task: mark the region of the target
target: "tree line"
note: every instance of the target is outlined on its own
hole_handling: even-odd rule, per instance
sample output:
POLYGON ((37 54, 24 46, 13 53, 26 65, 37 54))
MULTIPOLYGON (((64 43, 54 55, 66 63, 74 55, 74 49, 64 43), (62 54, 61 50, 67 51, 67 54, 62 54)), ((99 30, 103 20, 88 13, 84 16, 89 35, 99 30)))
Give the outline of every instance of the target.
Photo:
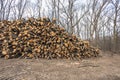
POLYGON ((76 35, 82 39, 87 40, 88 40, 95 46, 104 50, 117 51, 117 52, 120 51, 120 9, 120 0, 82 0, 84 1, 78 0, 33 0, 35 1, 29 0, 0 0, 0 21, 3 20, 13 20, 31 17, 38 18, 43 17, 47 17, 51 19, 55 18, 56 19, 56 23, 65 28, 67 32, 71 35, 75 34, 76 35))

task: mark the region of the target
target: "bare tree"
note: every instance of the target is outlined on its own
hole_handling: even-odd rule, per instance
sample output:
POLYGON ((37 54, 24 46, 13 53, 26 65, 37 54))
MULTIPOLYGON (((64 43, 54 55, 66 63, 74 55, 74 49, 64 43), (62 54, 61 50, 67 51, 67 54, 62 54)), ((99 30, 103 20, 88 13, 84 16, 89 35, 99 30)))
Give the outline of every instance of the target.
POLYGON ((27 0, 19 0, 19 1, 16 7, 17 8, 18 16, 17 14, 18 19, 21 19, 22 18, 25 11, 26 3, 27 5, 27 0))
POLYGON ((38 12, 37 10, 38 14, 39 19, 41 16, 41 12, 42 4, 42 0, 37 0, 37 6, 38 12))
POLYGON ((84 20, 85 21, 84 24, 89 24, 87 25, 88 29, 86 27, 87 33, 88 34, 90 34, 90 38, 89 36, 90 40, 93 40, 95 37, 95 42, 98 47, 99 34, 100 30, 102 27, 100 25, 101 20, 105 17, 102 17, 106 9, 109 4, 110 1, 108 0, 88 0, 88 4, 86 4, 90 6, 88 7, 87 7, 89 11, 84 20))
POLYGON ((61 10, 60 13, 61 14, 60 17, 61 19, 58 21, 62 24, 60 25, 66 26, 66 29, 70 34, 71 35, 76 32, 75 31, 76 26, 78 26, 78 25, 81 20, 85 15, 88 11, 88 10, 83 11, 83 14, 79 15, 77 20, 76 18, 75 20, 76 16, 76 13, 79 13, 79 8, 78 8, 74 5, 77 5, 77 2, 79 5, 79 0, 66 0, 63 2, 60 1, 61 8, 59 9, 61 10), (68 3, 68 5, 63 4, 65 3, 68 3), (65 22, 63 22, 64 19, 65 22))
MULTIPOLYGON (((113 22, 113 37, 114 41, 113 39, 114 43, 114 49, 116 52, 117 48, 118 36, 118 21, 119 23, 118 19, 120 15, 119 12, 120 14, 120 0, 111 0, 112 5, 113 5, 114 10, 113 13, 114 11, 113 22)), ((120 26, 119 25, 119 27, 120 27, 120 26)))
POLYGON ((0 0, 0 12, 1 16, 0 14, 0 20, 8 20, 10 16, 10 11, 12 7, 12 2, 15 0, 0 0))

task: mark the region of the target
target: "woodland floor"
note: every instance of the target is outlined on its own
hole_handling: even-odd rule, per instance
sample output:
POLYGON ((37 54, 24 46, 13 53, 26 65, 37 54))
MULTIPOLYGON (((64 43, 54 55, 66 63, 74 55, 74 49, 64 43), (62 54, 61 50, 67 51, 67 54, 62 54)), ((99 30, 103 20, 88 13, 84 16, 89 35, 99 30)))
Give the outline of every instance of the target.
POLYGON ((89 59, 84 59, 79 61, 73 60, 61 60, 56 59, 52 60, 40 59, 12 59, 6 60, 4 59, 0 59, 0 80, 120 80, 120 55, 116 54, 113 55, 112 53, 102 53, 102 57, 89 59))

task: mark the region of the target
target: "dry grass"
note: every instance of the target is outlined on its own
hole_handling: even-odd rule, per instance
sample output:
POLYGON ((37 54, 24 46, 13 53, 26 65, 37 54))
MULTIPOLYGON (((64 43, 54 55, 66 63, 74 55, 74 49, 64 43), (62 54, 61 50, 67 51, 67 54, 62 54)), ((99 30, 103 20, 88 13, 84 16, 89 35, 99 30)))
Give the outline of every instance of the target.
POLYGON ((104 57, 101 57, 93 59, 87 59, 79 61, 67 60, 49 60, 41 59, 37 60, 31 59, 10 59, 8 60, 0 59, 0 80, 120 80, 120 55, 114 54, 116 55, 107 54, 101 55, 104 57))

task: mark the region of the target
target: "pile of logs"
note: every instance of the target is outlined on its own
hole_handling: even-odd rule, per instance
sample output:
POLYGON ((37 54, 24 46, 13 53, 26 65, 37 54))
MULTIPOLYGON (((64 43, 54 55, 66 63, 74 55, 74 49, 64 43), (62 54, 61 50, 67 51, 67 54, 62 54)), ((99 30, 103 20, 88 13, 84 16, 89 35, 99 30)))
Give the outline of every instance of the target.
POLYGON ((33 18, 29 18, 28 20, 22 19, 21 20, 9 21, 3 20, 5 21, 0 21, 0 57, 5 57, 6 59, 13 58, 42 58, 51 59, 56 58, 73 59, 78 59, 85 58, 94 57, 98 56, 99 52, 99 50, 91 46, 90 46, 88 41, 84 41, 78 38, 74 35, 70 35, 66 32, 64 28, 62 28, 55 24, 55 20, 50 21, 50 19, 48 18, 41 18, 37 19, 33 18))

